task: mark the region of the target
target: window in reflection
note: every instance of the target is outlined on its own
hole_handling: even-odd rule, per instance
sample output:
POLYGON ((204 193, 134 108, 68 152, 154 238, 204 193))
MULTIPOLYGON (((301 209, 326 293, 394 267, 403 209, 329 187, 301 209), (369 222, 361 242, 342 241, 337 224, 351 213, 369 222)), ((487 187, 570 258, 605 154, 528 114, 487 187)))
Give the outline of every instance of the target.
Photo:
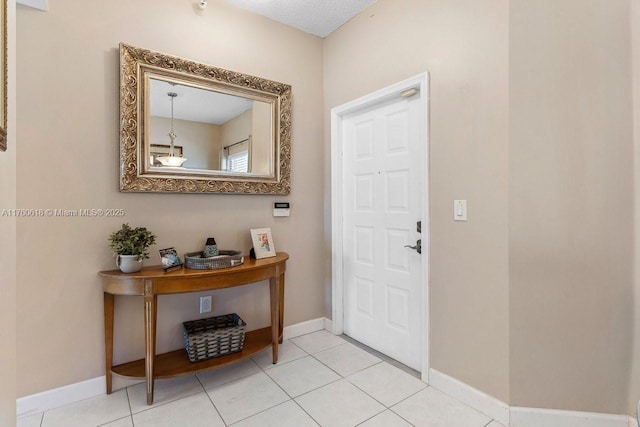
POLYGON ((250 162, 251 140, 251 135, 246 139, 223 147, 221 155, 221 162, 220 169, 232 172, 241 173, 247 173, 251 172, 250 162))

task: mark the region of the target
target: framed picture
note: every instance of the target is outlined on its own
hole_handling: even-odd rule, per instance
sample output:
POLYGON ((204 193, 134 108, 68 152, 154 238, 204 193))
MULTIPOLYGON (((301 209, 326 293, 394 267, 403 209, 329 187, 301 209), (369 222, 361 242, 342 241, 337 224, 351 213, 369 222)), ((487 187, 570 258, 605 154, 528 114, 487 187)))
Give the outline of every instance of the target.
MULTIPOLYGON (((154 144, 150 144, 150 166, 163 166, 156 158, 162 156, 166 156, 170 155, 170 145, 154 144)), ((174 155, 178 157, 183 157, 183 147, 181 146, 174 145, 174 155)))
POLYGON ((174 247, 159 250, 162 266, 165 271, 173 268, 180 267, 182 263, 174 247))
POLYGON ((276 252, 270 228, 262 228, 258 229, 251 229, 250 231, 254 250, 256 258, 257 259, 272 257, 276 256, 276 252))

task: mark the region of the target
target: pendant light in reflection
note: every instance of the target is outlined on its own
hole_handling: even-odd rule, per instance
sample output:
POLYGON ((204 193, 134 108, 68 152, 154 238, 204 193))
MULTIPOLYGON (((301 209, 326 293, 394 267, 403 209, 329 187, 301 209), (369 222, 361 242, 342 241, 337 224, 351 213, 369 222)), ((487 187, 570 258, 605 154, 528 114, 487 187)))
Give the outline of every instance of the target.
POLYGON ((187 159, 183 157, 175 155, 174 150, 174 141, 177 137, 174 131, 174 100, 178 95, 174 92, 169 92, 166 94, 170 97, 171 107, 171 129, 168 135, 170 139, 170 147, 168 156, 162 156, 156 157, 156 160, 160 162, 162 166, 169 167, 181 167, 187 159))

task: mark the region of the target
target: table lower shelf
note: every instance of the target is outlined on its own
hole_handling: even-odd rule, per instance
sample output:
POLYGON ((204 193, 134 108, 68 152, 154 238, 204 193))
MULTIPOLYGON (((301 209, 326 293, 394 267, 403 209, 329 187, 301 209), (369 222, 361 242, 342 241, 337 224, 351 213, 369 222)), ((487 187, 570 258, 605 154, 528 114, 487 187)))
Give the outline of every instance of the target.
MULTIPOLYGON (((154 360, 154 379, 164 379, 211 369, 224 366, 248 357, 272 345, 271 335, 271 326, 246 333, 244 345, 242 351, 215 358, 197 362, 190 362, 185 349, 182 349, 157 355, 154 360)), ((122 376, 132 378, 141 379, 145 379, 145 359, 140 359, 134 361, 115 366, 111 368, 112 373, 122 376)))

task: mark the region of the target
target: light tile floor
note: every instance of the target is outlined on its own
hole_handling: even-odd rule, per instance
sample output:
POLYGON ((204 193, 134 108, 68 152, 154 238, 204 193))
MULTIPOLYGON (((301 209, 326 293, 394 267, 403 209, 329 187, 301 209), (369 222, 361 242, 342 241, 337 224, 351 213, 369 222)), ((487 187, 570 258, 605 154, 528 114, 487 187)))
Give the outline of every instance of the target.
POLYGON ((444 427, 505 427, 483 414, 423 383, 408 369, 373 351, 368 351, 353 341, 322 331, 286 340, 279 348, 279 364, 272 365, 270 348, 230 367, 195 375, 156 381, 153 406, 146 405, 145 384, 141 383, 112 393, 36 414, 18 418, 17 427, 270 427, 343 426, 384 427, 407 426, 444 427))

